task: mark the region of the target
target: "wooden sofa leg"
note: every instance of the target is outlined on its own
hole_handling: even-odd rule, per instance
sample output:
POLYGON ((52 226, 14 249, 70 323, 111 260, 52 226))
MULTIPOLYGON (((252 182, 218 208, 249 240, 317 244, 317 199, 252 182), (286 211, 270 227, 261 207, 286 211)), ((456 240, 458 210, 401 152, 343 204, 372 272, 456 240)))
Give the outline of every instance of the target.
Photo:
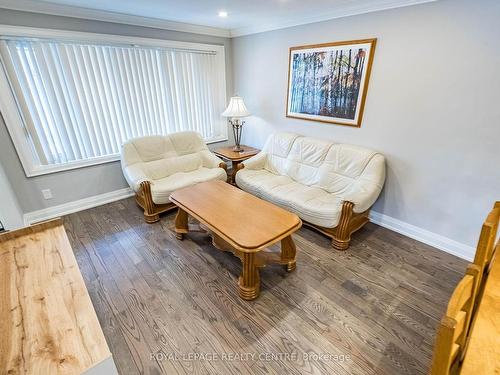
POLYGON ((351 238, 350 223, 351 218, 353 214, 353 209, 354 203, 345 201, 342 206, 342 210, 340 219, 332 239, 332 247, 338 250, 346 250, 349 246, 351 238))
POLYGON ((160 219, 159 214, 148 214, 145 210, 144 214, 145 220, 146 223, 151 224, 152 224, 159 221, 160 219))
POLYGON ((144 212, 145 222, 151 224, 156 222, 160 220, 159 214, 155 212, 154 205, 152 198, 151 189, 151 185, 150 181, 144 181, 140 184, 144 198, 144 212))

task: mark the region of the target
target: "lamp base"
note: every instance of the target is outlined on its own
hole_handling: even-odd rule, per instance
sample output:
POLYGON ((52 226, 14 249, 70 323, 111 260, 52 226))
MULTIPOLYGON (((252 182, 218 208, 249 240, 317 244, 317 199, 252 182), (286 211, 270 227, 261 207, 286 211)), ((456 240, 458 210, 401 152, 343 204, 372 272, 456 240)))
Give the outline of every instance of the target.
POLYGON ((234 139, 235 141, 235 145, 233 149, 234 152, 242 152, 243 150, 240 146, 241 136, 243 123, 245 122, 238 119, 232 119, 234 120, 230 120, 230 122, 232 126, 234 139))

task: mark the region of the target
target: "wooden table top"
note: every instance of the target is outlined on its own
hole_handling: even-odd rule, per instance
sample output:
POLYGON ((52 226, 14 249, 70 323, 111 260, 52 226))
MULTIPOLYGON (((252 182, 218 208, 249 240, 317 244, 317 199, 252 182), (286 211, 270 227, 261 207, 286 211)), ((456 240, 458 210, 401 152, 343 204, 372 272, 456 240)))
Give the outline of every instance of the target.
POLYGON ((245 252, 256 252, 278 241, 299 229, 302 223, 298 216, 268 202, 256 197, 222 181, 209 181, 178 190, 171 194, 170 199, 171 201, 204 224, 238 250, 245 252))
POLYGON ((112 356, 109 350, 62 223, 59 219, 0 235, 0 374, 80 374, 112 356))
POLYGON ((496 258, 487 279, 483 296, 482 296, 476 318, 473 323, 471 336, 460 374, 463 375, 472 375, 500 374, 500 258, 500 242, 497 246, 496 258))
POLYGON ((213 152, 219 156, 228 160, 235 161, 242 161, 247 159, 255 155, 260 152, 260 150, 246 145, 239 146, 244 150, 241 152, 237 152, 233 151, 234 146, 224 147, 218 149, 213 152))

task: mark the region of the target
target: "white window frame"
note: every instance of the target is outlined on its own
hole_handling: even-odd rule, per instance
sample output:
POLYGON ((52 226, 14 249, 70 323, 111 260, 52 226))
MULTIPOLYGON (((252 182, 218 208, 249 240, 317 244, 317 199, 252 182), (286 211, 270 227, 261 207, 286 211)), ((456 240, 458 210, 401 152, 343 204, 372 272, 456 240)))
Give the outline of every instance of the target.
MULTIPOLYGON (((5 25, 0 25, 0 37, 16 37, 40 39, 54 39, 60 41, 83 42, 109 44, 133 45, 214 52, 222 66, 221 73, 219 79, 224 90, 224 101, 227 102, 225 53, 224 45, 219 45, 185 42, 107 34, 68 31, 64 30, 34 28, 5 25)), ((35 165, 34 159, 25 129, 24 120, 11 86, 8 76, 5 71, 5 66, 0 55, 0 110, 24 170, 27 177, 31 177, 112 162, 120 159, 120 154, 102 156, 55 165, 35 165)), ((228 126, 223 126, 223 136, 205 141, 207 144, 228 141, 228 126)))

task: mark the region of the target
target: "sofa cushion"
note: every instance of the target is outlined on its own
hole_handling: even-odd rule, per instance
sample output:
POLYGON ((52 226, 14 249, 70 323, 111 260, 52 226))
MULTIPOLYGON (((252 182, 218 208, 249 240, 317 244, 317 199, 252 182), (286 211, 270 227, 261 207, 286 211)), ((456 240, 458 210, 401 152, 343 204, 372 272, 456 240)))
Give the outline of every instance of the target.
POLYGON ((333 166, 335 171, 343 175, 353 178, 359 177, 365 169, 369 161, 377 153, 371 150, 356 146, 343 144, 333 144, 325 158, 325 163, 333 166))
POLYGON ((156 180, 172 175, 179 172, 189 172, 197 169, 201 167, 203 162, 201 157, 197 152, 192 154, 189 154, 162 159, 148 162, 143 164, 144 171, 151 179, 156 180))
POLYGON ((341 194, 349 189, 351 184, 364 172, 368 164, 377 153, 367 149, 355 146, 342 144, 333 144, 325 158, 324 163, 320 166, 318 176, 319 174, 318 186, 332 193, 341 194))
POLYGON ((340 208, 341 204, 340 198, 317 187, 312 187, 296 182, 288 176, 277 175, 264 169, 256 170, 243 169, 238 172, 236 176, 236 180, 239 187, 248 192, 280 206, 285 209, 296 214, 304 220, 317 225, 331 228, 337 226, 341 210, 340 208))
POLYGON ((131 140, 123 145, 122 154, 122 161, 124 161, 126 166, 141 162, 148 162, 177 156, 177 154, 172 143, 168 137, 158 136, 145 136, 147 137, 136 138, 131 140))
POLYGON ((264 147, 263 146, 263 151, 268 155, 265 168, 270 171, 276 174, 287 175, 287 165, 288 163, 287 158, 291 148, 295 140, 298 136, 297 134, 289 133, 280 133, 280 137, 269 137, 264 147))
POLYGON ((306 185, 315 185, 320 181, 319 168, 323 163, 332 143, 307 137, 300 137, 295 140, 287 158, 288 162, 286 169, 286 174, 296 181, 306 185))
POLYGON ((226 180, 227 176, 225 172, 222 168, 206 168, 202 167, 202 168, 187 172, 178 172, 164 178, 153 181, 151 188, 153 202, 157 204, 162 204, 169 203, 169 196, 174 191, 198 183, 213 180, 226 180))
POLYGON ((171 141, 174 148, 178 155, 183 155, 188 154, 195 153, 202 150, 208 150, 208 149, 200 134, 196 132, 179 132, 177 133, 173 133, 168 136, 169 140, 171 141))

